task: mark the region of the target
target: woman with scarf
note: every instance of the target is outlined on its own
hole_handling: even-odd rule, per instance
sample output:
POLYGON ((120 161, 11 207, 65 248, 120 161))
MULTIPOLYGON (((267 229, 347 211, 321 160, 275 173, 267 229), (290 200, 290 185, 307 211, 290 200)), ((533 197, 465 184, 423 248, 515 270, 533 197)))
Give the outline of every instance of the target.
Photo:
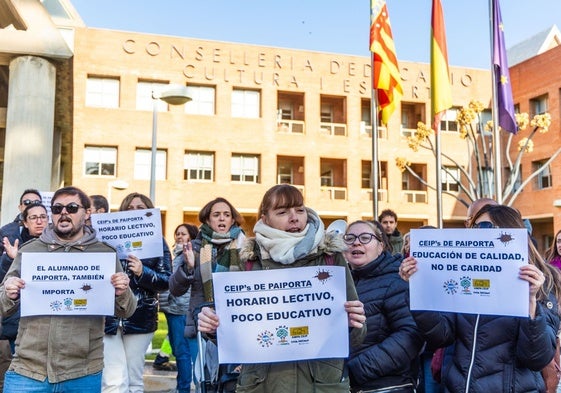
MULTIPOLYGON (((126 259, 122 259, 121 263, 130 280, 130 286, 137 300, 137 307, 133 315, 128 318, 106 317, 104 343, 104 368, 102 378, 102 393, 119 392, 140 393, 144 391, 143 377, 145 358, 145 354, 151 342, 158 325, 158 293, 168 289, 168 282, 171 271, 171 254, 165 239, 162 239, 162 256, 140 259, 131 253, 126 259)), ((119 211, 138 210, 150 209, 154 208, 153 202, 145 195, 135 192, 126 196, 121 203, 119 211)))
MULTIPOLYGON (((254 225, 255 238, 247 240, 240 254, 243 270, 263 270, 332 265, 345 267, 347 300, 344 305, 348 316, 348 325, 352 328, 350 333, 351 345, 358 345, 363 339, 365 332, 365 323, 364 308, 358 298, 346 261, 341 253, 345 248, 340 235, 334 232, 326 233, 322 221, 314 211, 305 207, 302 193, 292 185, 282 184, 273 187, 265 193, 258 213, 259 221, 254 225)), ((249 364, 242 364, 236 392, 250 393, 319 392, 349 392, 349 383, 343 359, 312 359, 292 362, 249 364)), ((210 334, 215 332, 219 324, 218 317, 211 308, 204 307, 199 315, 199 331, 210 334)))
POLYGON ((170 277, 169 286, 171 295, 180 296, 191 290, 189 309, 186 319, 185 336, 190 339, 196 337, 196 331, 194 319, 194 313, 204 302, 214 302, 212 283, 212 273, 234 270, 239 270, 239 250, 245 238, 244 232, 241 228, 243 217, 226 198, 218 197, 205 205, 201 210, 198 217, 202 225, 196 238, 185 245, 182 256, 183 261, 170 277))

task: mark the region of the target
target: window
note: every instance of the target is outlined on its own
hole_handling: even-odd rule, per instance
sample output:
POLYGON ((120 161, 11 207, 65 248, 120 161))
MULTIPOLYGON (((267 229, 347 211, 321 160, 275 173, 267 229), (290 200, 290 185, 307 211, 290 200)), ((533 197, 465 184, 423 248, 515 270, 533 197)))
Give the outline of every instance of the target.
POLYGON ((321 186, 330 187, 334 186, 333 185, 333 170, 331 169, 329 169, 321 173, 321 186))
POLYGON ((446 166, 441 169, 441 174, 442 190, 444 191, 455 192, 459 191, 459 187, 460 171, 457 167, 446 166))
MULTIPOLYGON (((139 81, 137 84, 136 107, 137 110, 146 110, 153 111, 154 105, 153 93, 160 93, 169 87, 168 83, 159 82, 139 81)), ((159 112, 166 112, 168 109, 168 105, 165 101, 157 99, 157 107, 159 112)))
POLYGON ((234 89, 232 92, 232 104, 231 108, 233 117, 256 118, 260 118, 260 95, 259 91, 251 90, 234 89))
POLYGON ((477 132, 480 133, 485 132, 484 136, 485 135, 489 135, 489 131, 485 131, 485 127, 488 122, 493 120, 492 119, 492 111, 489 109, 485 109, 480 113, 479 117, 479 121, 476 126, 477 132))
POLYGON ((548 111, 548 96, 546 95, 542 95, 544 96, 537 97, 530 100, 530 116, 533 117, 533 116, 543 114, 548 111))
POLYGON ((369 161, 362 161, 361 164, 361 187, 365 189, 370 188, 372 188, 372 173, 371 162, 369 161))
POLYGON ((331 104, 322 103, 321 106, 320 121, 323 123, 332 123, 333 121, 333 108, 331 104))
POLYGON ((440 126, 440 130, 443 131, 456 132, 458 131, 457 114, 457 109, 453 108, 446 110, 442 117, 441 116, 440 126))
POLYGON ((259 178, 258 176, 259 172, 259 157, 255 155, 245 155, 233 154, 231 160, 231 180, 236 182, 259 183, 259 178))
POLYGON ((279 119, 286 120, 290 120, 294 119, 294 112, 293 103, 289 101, 280 101, 279 104, 278 115, 279 119))
POLYGON ((284 184, 282 183, 292 184, 293 182, 293 170, 292 165, 288 164, 284 164, 286 165, 279 165, 278 167, 277 180, 277 184, 284 184))
MULTIPOLYGON (((149 180, 151 173, 151 149, 136 149, 135 154, 134 177, 135 179, 144 180, 149 180)), ((164 150, 157 150, 156 155, 156 169, 155 174, 156 180, 166 180, 166 166, 167 152, 164 150)))
POLYGON ((115 108, 119 108, 119 79, 112 78, 88 77, 86 84, 86 106, 94 107, 115 108))
POLYGON ((535 172, 536 170, 544 169, 536 176, 536 185, 537 189, 543 189, 552 187, 552 180, 551 169, 549 165, 544 167, 546 160, 536 161, 532 163, 535 172))
POLYGON ((184 179, 186 180, 209 181, 213 181, 214 154, 209 152, 200 152, 192 151, 190 152, 186 152, 184 156, 184 179))
POLYGON ((516 192, 520 189, 522 182, 522 175, 523 169, 521 164, 520 166, 517 175, 517 176, 514 180, 512 171, 509 167, 505 168, 505 173, 507 173, 507 186, 511 184, 512 184, 512 190, 516 192))
POLYGON ((113 147, 102 147, 86 146, 84 150, 84 175, 109 176, 116 176, 117 148, 113 147))
POLYGON ((203 86, 193 86, 187 86, 187 93, 190 98, 191 96, 191 101, 187 102, 185 106, 185 112, 189 114, 208 115, 215 115, 215 87, 203 86))

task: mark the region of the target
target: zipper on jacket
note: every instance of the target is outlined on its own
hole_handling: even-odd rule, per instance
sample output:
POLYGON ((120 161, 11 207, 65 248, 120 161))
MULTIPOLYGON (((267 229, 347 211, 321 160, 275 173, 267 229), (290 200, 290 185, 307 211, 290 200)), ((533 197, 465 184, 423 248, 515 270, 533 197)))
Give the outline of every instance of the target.
POLYGON ((474 326, 473 337, 473 342, 471 354, 471 357, 467 375, 466 382, 465 393, 469 393, 469 388, 472 370, 475 358, 475 354, 477 338, 477 334, 478 326, 480 315, 478 314, 476 318, 476 322, 474 326))

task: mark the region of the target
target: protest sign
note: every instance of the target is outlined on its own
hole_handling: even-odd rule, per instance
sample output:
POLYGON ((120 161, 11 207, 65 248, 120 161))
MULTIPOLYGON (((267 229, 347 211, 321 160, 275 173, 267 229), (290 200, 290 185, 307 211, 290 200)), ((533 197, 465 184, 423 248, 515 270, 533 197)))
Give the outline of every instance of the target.
POLYGON ((220 363, 253 363, 276 362, 324 358, 344 358, 348 356, 348 321, 344 306, 346 299, 345 268, 340 266, 316 266, 262 271, 213 273, 213 280, 216 311, 220 319, 220 325, 217 331, 218 353, 220 363))
POLYGON ((114 253, 35 253, 23 252, 22 256, 21 269, 21 277, 25 282, 25 288, 20 291, 20 300, 21 316, 44 315, 114 315, 115 290, 110 281, 111 275, 115 273, 116 258, 114 253))
POLYGON ((91 220, 92 226, 96 231, 97 239, 106 243, 114 247, 117 251, 119 259, 125 259, 130 254, 134 255, 140 259, 156 257, 161 257, 163 254, 163 244, 160 209, 144 209, 142 210, 131 210, 118 212, 95 214, 91 215, 91 220))
POLYGON ((516 228, 494 228, 492 229, 433 229, 411 230, 410 240, 411 248, 410 255, 418 260, 418 270, 410 279, 410 309, 415 310, 430 310, 478 314, 520 316, 527 317, 529 309, 529 283, 518 278, 519 267, 528 263, 528 234, 526 229, 516 228))

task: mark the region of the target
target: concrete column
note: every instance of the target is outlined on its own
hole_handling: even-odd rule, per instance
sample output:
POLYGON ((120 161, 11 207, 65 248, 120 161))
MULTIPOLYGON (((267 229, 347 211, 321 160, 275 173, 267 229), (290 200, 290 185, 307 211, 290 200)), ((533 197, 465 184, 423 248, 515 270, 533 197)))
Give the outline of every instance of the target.
POLYGON ((56 67, 48 61, 40 57, 28 56, 23 56, 11 60, 9 68, 9 87, 7 111, 2 197, 1 224, 4 225, 13 220, 18 212, 17 207, 21 193, 28 188, 35 188, 41 191, 50 191, 52 175, 52 157, 55 99, 56 67))

